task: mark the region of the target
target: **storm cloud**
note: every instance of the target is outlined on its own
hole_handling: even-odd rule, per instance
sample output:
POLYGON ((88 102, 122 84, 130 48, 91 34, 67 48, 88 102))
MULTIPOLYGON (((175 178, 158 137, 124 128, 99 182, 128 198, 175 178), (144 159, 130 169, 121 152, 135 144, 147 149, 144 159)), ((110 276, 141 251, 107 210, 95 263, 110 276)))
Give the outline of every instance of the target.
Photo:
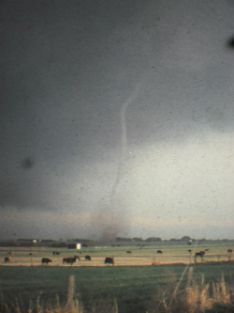
POLYGON ((138 233, 143 235, 154 234, 170 236, 177 232, 177 226, 181 224, 181 232, 211 236, 216 236, 214 224, 224 215, 220 228, 220 236, 234 237, 228 222, 233 216, 234 199, 231 194, 234 180, 231 170, 234 165, 232 144, 234 137, 234 94, 233 83, 234 79, 233 52, 227 44, 234 31, 233 15, 234 7, 230 1, 147 1, 134 0, 76 1, 1 1, 1 35, 2 41, 1 56, 0 155, 0 204, 4 222, 2 235, 9 236, 15 218, 19 235, 45 234, 45 229, 60 216, 60 224, 49 232, 47 236, 71 236, 76 233, 90 235, 138 233), (202 223, 205 219, 209 227, 202 223), (209 221, 211 215, 215 222, 209 221))

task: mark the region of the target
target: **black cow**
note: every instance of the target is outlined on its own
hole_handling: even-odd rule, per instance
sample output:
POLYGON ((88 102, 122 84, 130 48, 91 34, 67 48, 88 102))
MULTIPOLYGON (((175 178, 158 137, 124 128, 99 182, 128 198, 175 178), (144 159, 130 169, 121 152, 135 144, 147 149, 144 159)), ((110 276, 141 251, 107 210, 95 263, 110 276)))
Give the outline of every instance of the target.
POLYGON ((90 255, 86 255, 85 258, 86 261, 91 261, 91 256, 90 255))
POLYGON ((114 258, 110 257, 106 257, 104 261, 105 264, 110 264, 114 265, 114 258))
POLYGON ((52 260, 48 258, 42 258, 41 261, 42 264, 46 264, 47 265, 52 262, 52 260))
POLYGON ((231 261, 232 257, 233 250, 232 249, 228 249, 227 251, 228 257, 228 261, 231 261))
POLYGON ((52 254, 55 255, 60 255, 60 252, 56 251, 53 251, 52 254))
POLYGON ((10 257, 5 257, 4 259, 4 263, 9 263, 11 261, 10 257))
POLYGON ((67 257, 63 258, 63 264, 66 264, 64 263, 72 265, 77 261, 75 260, 80 260, 79 256, 75 256, 71 257, 67 257))
POLYGON ((133 252, 131 250, 127 250, 126 252, 127 254, 131 254, 133 252))
POLYGON ((161 250, 157 250, 157 254, 163 254, 163 251, 161 250))
POLYGON ((196 264, 197 258, 198 257, 200 257, 201 261, 203 261, 205 255, 205 251, 198 251, 200 252, 196 252, 194 256, 194 260, 196 264))

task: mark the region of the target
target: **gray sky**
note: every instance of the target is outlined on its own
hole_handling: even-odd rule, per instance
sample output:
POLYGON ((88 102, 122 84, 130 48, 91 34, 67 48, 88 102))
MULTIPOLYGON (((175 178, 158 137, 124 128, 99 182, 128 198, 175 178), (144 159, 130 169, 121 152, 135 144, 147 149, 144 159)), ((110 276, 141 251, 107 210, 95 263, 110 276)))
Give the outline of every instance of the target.
POLYGON ((5 1, 0 1, 1 29, 1 53, 0 156, 0 236, 5 237, 60 237, 118 235, 160 236, 166 238, 188 235, 195 237, 220 238, 234 238, 234 122, 234 52, 227 48, 227 40, 234 34, 234 2, 215 0, 147 0, 25 1, 5 1))

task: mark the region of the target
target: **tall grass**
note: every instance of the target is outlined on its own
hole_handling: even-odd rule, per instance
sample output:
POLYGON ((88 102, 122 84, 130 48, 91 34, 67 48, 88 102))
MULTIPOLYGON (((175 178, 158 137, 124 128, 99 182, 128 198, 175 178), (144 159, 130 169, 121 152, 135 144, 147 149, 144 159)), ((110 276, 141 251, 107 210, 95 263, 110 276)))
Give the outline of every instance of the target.
POLYGON ((186 284, 184 288, 181 287, 179 288, 185 273, 185 271, 182 273, 181 278, 176 285, 172 293, 166 296, 162 297, 158 301, 161 305, 157 307, 152 309, 149 313, 198 313, 213 312, 217 313, 222 312, 234 312, 234 307, 233 296, 232 291, 229 285, 225 280, 223 274, 217 282, 207 282, 203 275, 199 281, 193 277, 193 269, 191 266, 188 270, 186 284))
MULTIPOLYGON (((213 281, 207 282, 203 276, 198 280, 193 277, 193 267, 187 267, 182 273, 180 278, 170 292, 164 291, 154 297, 154 299, 147 311, 141 313, 198 313, 213 312, 217 313, 222 312, 234 312, 234 306, 232 290, 222 275, 219 280, 215 282, 213 281)), ((67 296, 65 304, 61 304, 58 298, 55 305, 51 306, 41 304, 39 297, 35 303, 30 303, 28 309, 23 309, 17 301, 16 301, 10 306, 4 303, 3 299, 0 299, 0 313, 119 313, 118 301, 115 299, 110 303, 101 302, 101 305, 96 303, 89 311, 85 310, 83 305, 76 293, 74 276, 70 276, 68 283, 67 296)))
POLYGON ((204 312, 208 310, 212 310, 219 305, 230 306, 232 301, 232 296, 231 291, 228 285, 225 281, 223 274, 218 282, 205 282, 204 277, 199 285, 193 282, 186 288, 185 295, 187 308, 189 313, 204 312))

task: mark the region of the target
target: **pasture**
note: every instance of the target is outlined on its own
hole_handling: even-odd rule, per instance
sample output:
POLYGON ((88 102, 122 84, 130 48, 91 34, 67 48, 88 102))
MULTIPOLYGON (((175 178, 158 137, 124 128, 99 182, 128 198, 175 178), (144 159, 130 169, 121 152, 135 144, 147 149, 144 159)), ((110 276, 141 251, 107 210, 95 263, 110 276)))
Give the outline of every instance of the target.
POLYGON ((71 265, 63 262, 64 258, 77 256, 77 259, 72 266, 84 267, 85 266, 94 266, 98 267, 105 266, 104 261, 106 257, 114 258, 115 266, 145 266, 167 264, 191 264, 197 261, 197 263, 221 262, 232 261, 234 258, 234 253, 228 253, 227 250, 234 250, 233 244, 232 242, 223 244, 217 243, 189 246, 185 244, 161 244, 145 246, 131 246, 111 247, 113 246, 99 247, 83 248, 79 252, 73 249, 43 248, 36 247, 28 248, 18 248, 8 247, 0 248, 0 265, 15 266, 40 266, 42 258, 47 258, 51 260, 47 266, 67 266, 71 265), (196 261, 193 256, 200 251, 206 251, 203 259, 198 257, 196 261))
MULTIPOLYGON (((67 286, 70 275, 75 276, 76 291, 87 312, 91 312, 94 303, 101 307, 106 307, 106 303, 113 303, 113 299, 117 301, 120 313, 141 312, 146 312, 159 295, 170 296, 188 264, 193 270, 194 279, 202 281, 203 277, 209 282, 219 280, 222 274, 232 289, 234 285, 234 263, 231 255, 226 251, 234 249, 232 244, 214 244, 190 246, 183 244, 154 245, 144 246, 129 246, 115 247, 111 246, 101 247, 84 248, 80 251, 65 249, 40 248, 36 247, 30 248, 0 248, 0 293, 2 297, 2 302, 10 305, 18 303, 25 313, 30 301, 35 304, 39 301, 46 305, 54 305, 59 297, 60 303, 64 303, 67 295, 67 286), (206 251, 203 259, 198 258, 197 262, 198 266, 194 266, 194 255, 200 251, 206 251), (114 258, 114 264, 104 264, 105 258, 114 258), (76 255, 74 263, 64 263, 64 259, 73 259, 76 255), (41 259, 53 261, 41 265, 41 259), (5 262, 5 258, 9 258, 9 262, 5 262)), ((185 278, 182 285, 187 283, 185 278)))

